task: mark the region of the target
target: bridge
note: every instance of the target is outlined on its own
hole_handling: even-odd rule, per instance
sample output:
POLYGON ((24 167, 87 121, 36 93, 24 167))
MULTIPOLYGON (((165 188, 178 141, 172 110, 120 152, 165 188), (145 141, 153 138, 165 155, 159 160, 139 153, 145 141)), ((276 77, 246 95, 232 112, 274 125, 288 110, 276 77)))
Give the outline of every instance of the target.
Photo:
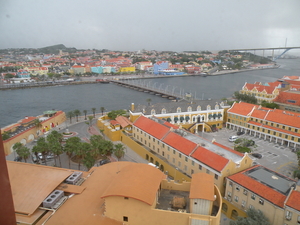
POLYGON ((112 83, 128 88, 130 88, 137 91, 148 93, 154 95, 160 96, 171 100, 184 100, 188 101, 195 100, 200 100, 196 98, 196 92, 195 95, 185 92, 183 88, 178 87, 169 85, 164 86, 164 84, 162 83, 154 82, 141 79, 142 80, 132 79, 124 80, 126 79, 122 80, 108 80, 112 83))
POLYGON ((236 49, 228 50, 229 52, 233 52, 238 51, 236 52, 245 51, 254 51, 254 55, 255 53, 255 51, 263 51, 263 58, 264 56, 265 51, 270 50, 272 50, 272 57, 273 61, 274 61, 280 58, 287 52, 292 49, 300 49, 300 47, 277 47, 275 48, 257 48, 241 49, 236 49), (280 55, 276 56, 274 55, 274 51, 276 50, 284 50, 280 55))

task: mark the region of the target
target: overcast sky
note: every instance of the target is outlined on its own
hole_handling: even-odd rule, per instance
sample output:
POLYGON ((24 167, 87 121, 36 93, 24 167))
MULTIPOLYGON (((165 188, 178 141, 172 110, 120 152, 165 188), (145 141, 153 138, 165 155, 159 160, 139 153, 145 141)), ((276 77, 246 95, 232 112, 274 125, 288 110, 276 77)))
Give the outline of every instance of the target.
POLYGON ((67 47, 74 47, 82 49, 139 50, 143 49, 150 50, 169 50, 173 51, 202 50, 217 50, 247 48, 274 47, 295 46, 300 46, 300 0, 169 0, 27 0, 0 0, 0 48, 16 48, 27 47, 38 48, 58 44, 63 44, 67 47))

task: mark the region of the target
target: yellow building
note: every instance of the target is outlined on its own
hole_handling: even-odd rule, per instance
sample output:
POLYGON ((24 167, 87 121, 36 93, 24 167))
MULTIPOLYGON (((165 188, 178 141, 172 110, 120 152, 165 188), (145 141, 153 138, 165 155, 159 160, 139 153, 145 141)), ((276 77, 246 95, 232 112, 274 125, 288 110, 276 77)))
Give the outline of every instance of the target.
POLYGON ((246 82, 245 84, 240 91, 241 94, 246 94, 252 96, 254 96, 257 100, 258 103, 262 103, 263 101, 270 102, 268 103, 273 102, 274 99, 279 95, 280 91, 280 84, 277 84, 276 82, 273 86, 272 83, 268 86, 263 85, 260 83, 251 84, 246 82), (276 86, 276 83, 277 85, 279 86, 276 86))
POLYGON ((120 67, 118 72, 122 73, 129 72, 135 72, 135 67, 131 66, 133 67, 120 67))
POLYGON ((222 206, 222 212, 226 214, 230 218, 234 219, 244 214, 250 208, 262 211, 272 225, 294 225, 300 223, 300 190, 299 186, 296 186, 296 181, 277 173, 262 166, 255 166, 246 170, 230 176, 226 178, 226 193, 224 197, 225 200, 222 206))
POLYGON ((197 174, 192 177, 192 181, 179 184, 166 180, 166 176, 159 170, 149 165, 129 162, 119 162, 111 163, 98 167, 93 167, 88 173, 74 170, 8 161, 8 171, 12 190, 17 224, 44 224, 50 225, 65 224, 87 224, 91 225, 102 224, 119 225, 130 224, 135 225, 169 224, 194 225, 198 224, 215 225, 220 225, 222 199, 217 187, 213 183, 213 177, 205 174, 197 174))
POLYGON ((230 106, 225 102, 218 100, 194 100, 190 102, 185 101, 179 102, 172 102, 160 103, 145 105, 140 105, 136 106, 132 103, 130 114, 130 120, 133 121, 143 114, 146 117, 150 117, 154 116, 186 129, 192 133, 205 132, 209 132, 218 130, 223 128, 223 125, 226 120, 226 112, 230 106))
POLYGON ((244 131, 248 134, 256 137, 290 147, 299 148, 300 146, 300 113, 292 112, 288 112, 283 110, 266 108, 257 105, 241 102, 239 103, 234 103, 232 107, 228 111, 227 128, 244 131))
POLYGON ((137 152, 145 159, 159 167, 164 172, 179 182, 183 181, 181 179, 188 180, 185 178, 178 179, 177 172, 183 173, 186 177, 190 178, 193 174, 200 173, 205 173, 213 175, 215 185, 220 189, 221 193, 224 193, 224 178, 230 175, 251 167, 253 162, 247 153, 243 154, 222 145, 216 142, 211 142, 196 135, 179 128, 176 126, 166 121, 161 120, 155 117, 148 118, 141 116, 133 123, 131 139, 146 150, 143 152, 137 152))
POLYGON ((54 111, 46 111, 43 115, 36 117, 27 117, 19 121, 15 124, 4 127, 1 131, 2 133, 6 132, 10 135, 9 139, 3 141, 4 149, 6 155, 10 154, 14 151, 13 148, 14 144, 18 142, 22 143, 24 145, 32 141, 37 138, 41 135, 55 127, 61 124, 66 121, 66 116, 64 112, 60 111, 54 111), (36 127, 35 123, 35 119, 39 119, 41 123, 41 127, 36 127))
POLYGON ((48 67, 24 67, 23 69, 28 71, 31 75, 35 76, 40 75, 47 75, 49 71, 48 72, 48 67))

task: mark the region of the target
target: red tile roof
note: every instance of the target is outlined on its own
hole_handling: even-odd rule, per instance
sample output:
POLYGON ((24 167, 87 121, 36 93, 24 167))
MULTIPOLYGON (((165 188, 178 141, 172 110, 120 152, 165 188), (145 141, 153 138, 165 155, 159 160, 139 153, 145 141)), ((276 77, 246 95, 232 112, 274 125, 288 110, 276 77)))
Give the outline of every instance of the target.
POLYGON ((259 92, 263 92, 264 91, 269 94, 271 94, 278 88, 275 86, 267 86, 255 84, 246 83, 243 88, 243 89, 245 88, 249 90, 251 90, 255 89, 259 92))
POLYGON ((127 118, 123 116, 118 116, 116 119, 117 122, 123 127, 125 127, 129 125, 132 125, 132 122, 127 118))
POLYGON ((229 160, 219 155, 204 148, 200 146, 196 149, 196 150, 191 156, 201 162, 217 171, 221 172, 227 164, 228 164, 229 160))
POLYGON ((291 105, 295 105, 300 106, 300 92, 290 92, 284 91, 280 93, 274 100, 274 102, 277 102, 291 105), (287 101, 289 100, 291 100, 295 101, 295 103, 287 101))
POLYGON ((293 190, 287 202, 286 201, 286 205, 292 208, 298 210, 296 211, 300 211, 300 192, 298 191, 293 190))
POLYGON ((141 116, 134 122, 134 126, 135 126, 140 129, 156 138, 160 140, 161 139, 169 132, 170 128, 154 121, 143 116, 141 116))
POLYGON ((266 185, 261 183, 258 181, 248 176, 245 172, 249 170, 260 166, 255 166, 243 171, 235 174, 228 177, 228 179, 229 179, 249 190, 259 196, 278 206, 282 208, 284 207, 284 202, 286 198, 286 196, 285 195, 266 185))
POLYGON ((197 144, 173 132, 171 132, 167 134, 167 135, 163 140, 163 142, 172 147, 175 148, 179 151, 188 156, 197 146, 197 144))
POLYGON ((228 110, 228 113, 232 113, 246 116, 247 115, 252 111, 255 106, 257 107, 258 106, 249 103, 241 102, 239 103, 234 103, 232 107, 228 110))

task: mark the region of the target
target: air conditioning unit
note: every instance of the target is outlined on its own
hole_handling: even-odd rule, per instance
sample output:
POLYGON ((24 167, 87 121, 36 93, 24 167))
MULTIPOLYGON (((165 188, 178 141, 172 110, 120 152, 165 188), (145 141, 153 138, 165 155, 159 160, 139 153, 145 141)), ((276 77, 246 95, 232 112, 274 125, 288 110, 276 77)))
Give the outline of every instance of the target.
POLYGON ((79 181, 82 175, 82 172, 73 172, 65 181, 66 183, 74 185, 79 181))
POLYGON ((43 202, 43 207, 47 208, 51 208, 64 196, 64 192, 60 190, 56 190, 52 192, 43 202))

